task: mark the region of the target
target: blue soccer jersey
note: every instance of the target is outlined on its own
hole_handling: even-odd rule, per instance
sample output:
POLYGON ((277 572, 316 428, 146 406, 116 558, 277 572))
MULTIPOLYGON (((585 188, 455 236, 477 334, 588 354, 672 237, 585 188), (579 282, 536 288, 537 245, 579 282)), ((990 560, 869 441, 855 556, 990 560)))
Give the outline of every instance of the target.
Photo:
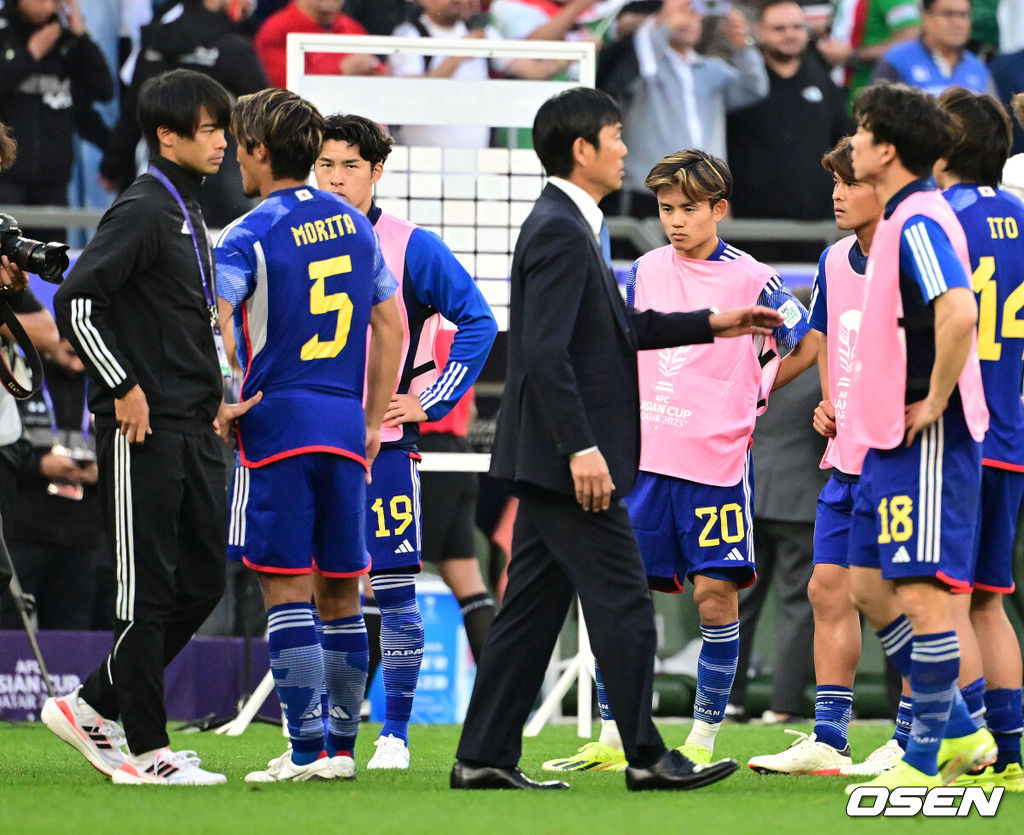
POLYGON ((239 447, 243 464, 253 467, 305 452, 328 452, 363 460, 365 453, 365 418, 362 406, 367 346, 367 331, 373 305, 392 297, 398 286, 381 257, 378 241, 368 220, 339 197, 308 187, 280 189, 225 230, 216 248, 219 296, 233 307, 239 361, 244 371, 242 398, 247 399, 262 390, 264 398, 239 421, 239 447))
POLYGON ((973 274, 972 279, 979 306, 978 351, 986 399, 990 414, 989 428, 984 440, 983 464, 1024 471, 1024 405, 1021 400, 1021 388, 1024 375, 1024 238, 1024 204, 1011 193, 985 186, 964 184, 953 186, 944 193, 965 231, 973 274))
MULTIPOLYGON (((970 281, 947 235, 937 221, 924 215, 916 215, 907 219, 901 231, 899 263, 899 277, 903 314, 900 324, 906 335, 907 361, 907 384, 906 403, 912 403, 927 397, 935 358, 934 313, 931 303, 936 298, 954 287, 970 288, 970 281)), ((934 189, 930 179, 917 179, 900 189, 886 204, 883 217, 888 218, 903 199, 915 192, 934 189)), ((949 407, 960 409, 959 390, 954 388, 949 407)))

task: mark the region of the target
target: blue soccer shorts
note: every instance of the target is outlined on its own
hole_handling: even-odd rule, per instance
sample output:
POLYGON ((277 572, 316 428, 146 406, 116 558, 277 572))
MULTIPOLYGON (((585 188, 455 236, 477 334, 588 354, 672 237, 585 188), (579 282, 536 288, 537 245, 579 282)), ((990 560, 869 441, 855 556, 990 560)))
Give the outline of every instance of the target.
POLYGON ((242 465, 236 452, 235 460, 230 487, 228 492, 229 500, 227 547, 227 560, 238 562, 243 560, 246 530, 246 509, 248 497, 250 469, 242 465))
POLYGON ((279 574, 306 574, 314 571, 326 577, 343 578, 365 574, 369 569, 365 532, 366 482, 364 464, 353 459, 331 453, 303 453, 256 468, 246 468, 248 476, 243 562, 254 570, 279 574))
POLYGON ((985 591, 1010 594, 1016 589, 1013 574, 1013 558, 1018 519, 1024 506, 1024 473, 984 465, 982 472, 981 506, 976 535, 976 549, 977 559, 974 576, 974 587, 985 591))
POLYGON ((677 594, 682 590, 684 580, 699 574, 733 582, 741 589, 751 585, 756 578, 752 526, 753 504, 753 474, 748 453, 743 479, 736 485, 725 487, 707 485, 672 477, 640 472, 635 486, 625 501, 644 561, 650 588, 677 594))
POLYGON ((410 450, 386 448, 380 451, 372 466, 372 482, 366 489, 367 502, 364 512, 367 545, 370 553, 373 573, 385 570, 403 569, 414 574, 421 569, 421 498, 418 468, 419 454, 410 450))
POLYGON ((856 494, 850 534, 849 565, 880 569, 885 580, 937 578, 956 592, 969 592, 974 577, 975 539, 981 481, 981 444, 972 440, 961 412, 956 406, 920 434, 909 449, 902 445, 891 450, 868 450, 856 494))
POLYGON ((848 568, 848 553, 850 528, 853 511, 856 481, 837 478, 834 472, 818 496, 814 532, 814 545, 813 564, 830 564, 848 568))

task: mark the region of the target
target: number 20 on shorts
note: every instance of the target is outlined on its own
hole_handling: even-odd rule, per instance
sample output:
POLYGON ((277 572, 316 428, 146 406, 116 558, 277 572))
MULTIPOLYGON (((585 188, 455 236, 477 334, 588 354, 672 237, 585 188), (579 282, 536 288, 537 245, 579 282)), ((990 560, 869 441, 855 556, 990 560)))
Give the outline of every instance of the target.
POLYGON ((741 541, 745 535, 744 522, 742 509, 739 504, 734 502, 724 505, 720 508, 709 506, 694 509, 695 517, 704 520, 704 527, 698 539, 700 547, 711 547, 720 545, 722 541, 729 543, 735 543, 741 541), (713 536, 717 532, 719 536, 713 536))

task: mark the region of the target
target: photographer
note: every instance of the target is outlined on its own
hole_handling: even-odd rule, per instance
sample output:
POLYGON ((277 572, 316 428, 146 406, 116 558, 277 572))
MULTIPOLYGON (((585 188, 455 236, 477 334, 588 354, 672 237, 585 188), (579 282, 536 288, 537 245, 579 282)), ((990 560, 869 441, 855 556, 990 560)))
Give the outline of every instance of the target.
MULTIPOLYGON (((114 92, 111 75, 100 50, 89 37, 76 0, 10 0, 0 11, 0 119, 10 125, 23 147, 19 163, 0 177, 0 203, 11 205, 68 205, 67 190, 73 161, 72 142, 76 111, 81 113, 95 101, 110 101, 114 92)), ((35 228, 24 231, 44 240, 65 238, 61 230, 35 228)))
MULTIPOLYGON (((44 362, 44 378, 39 391, 29 399, 18 401, 24 432, 25 452, 17 479, 17 514, 8 527, 9 550, 23 591, 34 597, 39 629, 85 630, 111 627, 112 603, 97 624, 97 592, 104 565, 102 519, 98 492, 94 437, 86 398, 87 390, 84 366, 68 340, 61 341, 54 360, 44 362)), ((0 625, 6 628, 20 628, 16 610, 5 599, 0 625)))
MULTIPOLYGON (((14 493, 14 475, 16 471, 6 466, 6 457, 3 453, 17 442, 21 435, 21 426, 15 401, 7 392, 0 390, 0 515, 14 493)), ((7 255, 0 255, 0 299, 17 299, 24 296, 28 281, 24 272, 11 262, 7 255)), ((17 152, 17 144, 7 126, 0 122, 0 172, 13 165, 17 152)), ((0 521, 0 593, 5 592, 13 574, 10 557, 2 533, 2 521, 0 521)), ((5 328, 0 330, 0 334, 6 335, 5 328)))

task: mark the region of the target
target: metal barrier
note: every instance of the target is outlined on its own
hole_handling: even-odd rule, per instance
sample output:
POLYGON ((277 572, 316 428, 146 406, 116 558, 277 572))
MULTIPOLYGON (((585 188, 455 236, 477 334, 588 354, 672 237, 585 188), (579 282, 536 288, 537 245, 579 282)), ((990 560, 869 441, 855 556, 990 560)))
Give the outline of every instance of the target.
MULTIPOLYGON (((766 219, 731 219, 720 222, 719 228, 724 238, 737 241, 754 240, 768 240, 818 242, 825 246, 834 242, 847 234, 836 228, 832 220, 802 221, 766 219)), ((79 228, 88 230, 95 229, 103 215, 103 210, 52 206, 28 206, 15 205, 0 207, 0 211, 13 215, 24 228, 34 226, 79 228)), ((643 252, 665 245, 665 236, 660 221, 655 218, 642 220, 629 217, 610 216, 606 218, 611 237, 626 240, 643 252)))

